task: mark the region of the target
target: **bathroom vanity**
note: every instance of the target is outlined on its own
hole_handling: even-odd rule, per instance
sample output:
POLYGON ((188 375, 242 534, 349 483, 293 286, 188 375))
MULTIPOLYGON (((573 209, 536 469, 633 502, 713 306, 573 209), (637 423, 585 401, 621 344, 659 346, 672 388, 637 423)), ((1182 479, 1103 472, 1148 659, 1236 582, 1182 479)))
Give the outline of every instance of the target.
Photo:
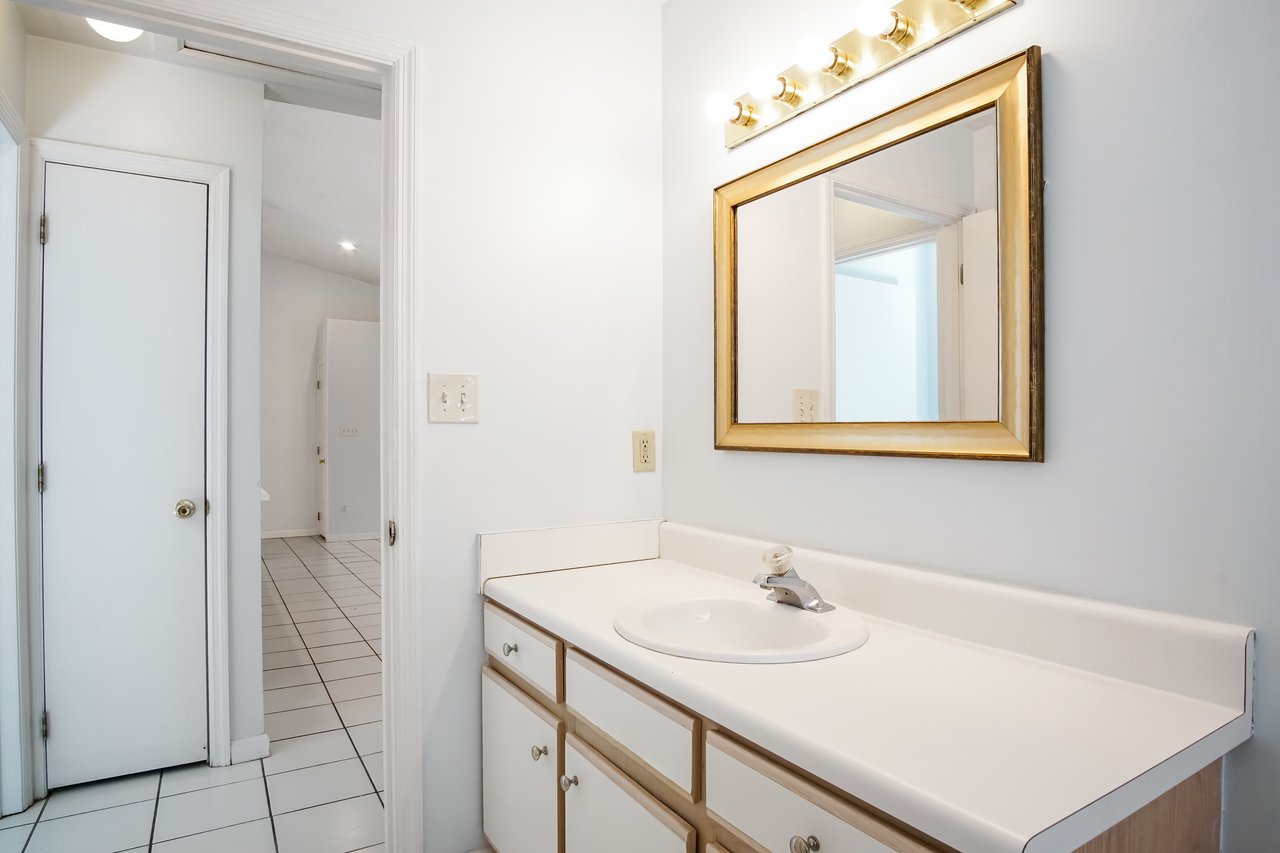
POLYGON ((674 656, 626 640, 614 627, 618 614, 684 600, 762 602, 766 594, 751 583, 768 543, 669 523, 642 522, 481 536, 481 571, 487 663, 482 674, 484 827, 495 853, 634 851, 638 853, 879 853, 1059 851, 1174 853, 1218 849, 1222 756, 1252 733, 1252 631, 1247 628, 1075 599, 798 549, 794 567, 837 609, 813 614, 774 603, 800 620, 865 619, 869 637, 853 650, 814 660, 783 663, 734 663, 674 656))

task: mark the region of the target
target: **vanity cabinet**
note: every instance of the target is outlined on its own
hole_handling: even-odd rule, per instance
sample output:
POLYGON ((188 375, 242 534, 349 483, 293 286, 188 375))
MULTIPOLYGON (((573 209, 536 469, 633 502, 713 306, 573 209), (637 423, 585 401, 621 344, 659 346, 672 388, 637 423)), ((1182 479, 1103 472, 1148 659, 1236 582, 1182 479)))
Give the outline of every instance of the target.
POLYGON ((668 809, 625 774, 576 736, 569 735, 566 742, 564 772, 561 778, 564 800, 565 853, 598 853, 605 850, 614 853, 693 853, 696 834, 693 828, 668 809))
MULTIPOLYGON (((484 617, 488 663, 482 674, 484 831, 494 853, 776 853, 955 853, 949 848, 730 733, 495 604, 486 601, 484 617)), ((1075 853, 1182 853, 1216 848, 1221 787, 1220 760, 1115 825, 1075 853)))
POLYGON ((558 781, 565 724, 492 669, 486 666, 482 674, 482 752, 484 832, 493 847, 503 853, 559 853, 559 796, 558 781))

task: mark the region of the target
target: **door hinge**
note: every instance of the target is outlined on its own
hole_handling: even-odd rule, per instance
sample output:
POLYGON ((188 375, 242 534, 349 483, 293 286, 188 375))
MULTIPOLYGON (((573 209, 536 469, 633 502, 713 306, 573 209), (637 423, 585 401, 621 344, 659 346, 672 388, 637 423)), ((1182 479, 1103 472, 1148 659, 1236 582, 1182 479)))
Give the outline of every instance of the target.
POLYGON ((317 390, 321 388, 321 384, 319 380, 316 381, 316 386, 317 390))
POLYGON ((316 454, 320 456, 321 451, 321 447, 320 446, 316 446, 316 454))
POLYGON ((319 521, 321 520, 321 513, 317 511, 316 516, 316 520, 319 521))
POLYGON ((49 735, 49 716, 47 710, 42 713, 41 720, 41 738, 47 740, 49 735))
POLYGON ((959 268, 959 280, 960 286, 964 286, 964 266, 962 263, 959 268))
POLYGON ((47 215, 42 214, 40 218, 39 227, 39 240, 41 245, 45 245, 47 242, 48 230, 47 219, 47 215))
POLYGON ((37 472, 37 492, 43 494, 46 490, 46 466, 43 462, 38 465, 37 472))
POLYGON ((397 529, 395 521, 392 520, 388 522, 388 547, 394 547, 397 537, 397 529))

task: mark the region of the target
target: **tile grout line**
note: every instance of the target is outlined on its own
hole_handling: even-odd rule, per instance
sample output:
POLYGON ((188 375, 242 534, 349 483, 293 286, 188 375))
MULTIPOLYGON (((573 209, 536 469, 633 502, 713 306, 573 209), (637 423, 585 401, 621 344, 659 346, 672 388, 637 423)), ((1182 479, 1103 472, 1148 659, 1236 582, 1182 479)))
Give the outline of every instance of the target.
MULTIPOLYGON (((325 681, 323 675, 313 657, 309 648, 305 649, 308 658, 312 660, 312 665, 315 666, 317 673, 321 680, 320 683, 324 687, 326 695, 328 695, 333 706, 335 715, 338 717, 342 730, 351 744, 353 750, 356 754, 356 757, 365 773, 370 783, 374 793, 378 795, 380 803, 383 803, 383 807, 385 807, 380 794, 378 794, 377 785, 374 781, 370 772, 368 766, 355 743, 353 738, 341 713, 336 707, 337 703, 333 701, 328 685, 325 681)), ((300 559, 302 559, 293 548, 292 544, 285 540, 284 541, 286 546, 300 559)), ((276 585, 277 592, 279 593, 279 588, 274 578, 272 578, 273 585, 276 585)), ((290 611, 290 620, 294 619, 290 611)), ((345 611, 342 611, 345 619, 346 617, 345 611)), ((380 664, 379 668, 380 674, 382 668, 380 664)), ((298 623, 294 622, 295 627, 296 629, 298 623)), ((318 579, 313 578, 318 584, 318 579)), ((369 645, 370 651, 374 650, 369 645)), ((306 569, 310 574, 310 568, 306 569)), ((354 624, 350 627, 354 628, 354 624)), ((381 659, 379 656, 379 660, 381 663, 381 659)), ((269 569, 267 574, 270 574, 269 569)), ((305 560, 304 562, 304 569, 305 567, 305 560)), ((365 643, 368 645, 366 640, 365 643)))
POLYGON ((34 836, 36 828, 43 816, 43 813, 47 807, 50 797, 46 796, 43 801, 35 820, 30 826, 30 830, 26 839, 21 849, 21 853, 24 853, 30 845, 31 841, 34 836))
POLYGON ((158 810, 163 779, 164 769, 162 768, 158 775, 156 787, 156 797, 153 810, 153 814, 147 848, 150 853, 154 845, 155 834, 158 817, 158 810))
POLYGON ((270 823, 273 839, 273 846, 276 852, 279 853, 279 846, 274 817, 274 812, 271 806, 271 801, 264 760, 260 759, 258 761, 260 767, 268 811, 268 818, 270 823))

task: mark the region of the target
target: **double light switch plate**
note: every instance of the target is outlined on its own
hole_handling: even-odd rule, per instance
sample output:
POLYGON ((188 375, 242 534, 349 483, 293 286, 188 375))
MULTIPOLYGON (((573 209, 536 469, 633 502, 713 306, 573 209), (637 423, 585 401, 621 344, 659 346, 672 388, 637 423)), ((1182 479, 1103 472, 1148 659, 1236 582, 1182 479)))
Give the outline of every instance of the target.
POLYGON ((434 374, 428 374, 429 408, 429 421, 440 423, 479 423, 479 400, 478 377, 474 375, 452 374, 434 374))

